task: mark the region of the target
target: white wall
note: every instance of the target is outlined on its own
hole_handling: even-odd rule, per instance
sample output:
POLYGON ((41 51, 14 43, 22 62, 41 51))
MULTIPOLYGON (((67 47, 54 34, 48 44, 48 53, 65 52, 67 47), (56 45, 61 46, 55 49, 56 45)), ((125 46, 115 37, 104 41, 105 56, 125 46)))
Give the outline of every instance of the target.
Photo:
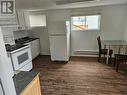
MULTIPOLYGON (((125 39, 123 38, 125 25, 126 11, 127 5, 114 5, 112 6, 107 6, 99 7, 99 11, 100 11, 102 15, 101 20, 101 30, 99 32, 95 31, 83 32, 76 32, 72 31, 71 34, 71 55, 74 56, 75 56, 74 51, 77 50, 97 50, 97 44, 96 37, 99 35, 101 35, 101 38, 107 40, 114 40, 125 39)), ((67 10, 52 10, 48 11, 45 13, 47 16, 47 27, 48 25, 48 24, 54 21, 65 21, 70 19, 70 15, 72 15, 72 12, 77 11, 75 12, 80 14, 82 12, 76 12, 81 9, 65 9, 67 10)), ((93 7, 94 8, 84 8, 81 10, 85 10, 86 11, 82 11, 87 14, 87 11, 89 14, 89 10, 92 10, 97 11, 97 8, 93 7)), ((41 37, 45 36, 45 38, 42 40, 49 41, 44 39, 47 39, 48 37, 48 35, 46 36, 42 34, 41 37)), ((47 49, 45 49, 46 52, 48 48, 49 50, 49 45, 47 45, 47 49)), ((41 43, 43 47, 44 47, 45 44, 43 43, 41 43)), ((37 31, 41 31, 39 28, 37 31)), ((35 35, 37 32, 33 34, 35 35)), ((48 43, 50 42, 46 42, 44 43, 48 43)))
POLYGON ((101 30, 102 31, 101 34, 102 38, 105 39, 118 40, 123 39, 124 31, 125 24, 126 12, 127 5, 120 5, 116 6, 112 6, 104 7, 102 13, 102 21, 101 25, 102 23, 101 30))
POLYGON ((76 55, 74 53, 75 50, 96 50, 98 49, 96 38, 99 34, 100 35, 102 39, 107 40, 119 40, 123 39, 125 22, 124 21, 125 19, 126 5, 115 5, 113 6, 106 6, 102 7, 102 10, 101 15, 102 13, 101 20, 101 30, 98 32, 94 31, 88 32, 71 32, 71 37, 72 43, 71 42, 72 49, 71 47, 72 51, 72 55, 76 55))
MULTIPOLYGON (((125 22, 126 20, 125 25, 125 31, 124 38, 127 42, 127 13, 126 11, 126 15, 125 22)), ((127 11, 127 8, 126 9, 127 11)))
MULTIPOLYGON (((41 51, 41 55, 50 55, 50 50, 49 46, 50 48, 49 43, 48 31, 46 26, 42 26, 44 27, 34 27, 28 30, 29 36, 33 37, 40 38, 40 45, 41 51)), ((34 12, 29 12, 29 15, 43 15, 47 13, 43 11, 32 11, 34 12)))
POLYGON ((38 28, 33 28, 30 30, 29 31, 29 36, 33 37, 40 38, 40 45, 41 51, 41 55, 50 55, 49 41, 47 28, 45 27, 36 27, 38 28))
POLYGON ((127 21, 126 19, 126 22, 125 26, 126 24, 125 31, 124 39, 127 41, 127 21))
POLYGON ((59 10, 56 10, 54 11, 51 10, 46 12, 40 12, 42 11, 38 12, 34 11, 36 12, 30 12, 31 16, 33 13, 33 15, 38 14, 46 14, 47 18, 46 16, 47 20, 47 27, 40 27, 32 28, 29 33, 31 33, 29 35, 33 37, 35 37, 40 38, 41 50, 41 54, 44 55, 50 55, 50 51, 49 38, 48 29, 47 31, 48 27, 48 24, 53 22, 54 21, 66 21, 67 20, 69 16, 68 17, 69 12, 64 10, 63 11, 59 10))
POLYGON ((13 31, 14 40, 15 39, 19 39, 20 38, 27 37, 28 36, 28 32, 25 30, 16 30, 18 31, 13 31))
POLYGON ((62 21, 70 20, 70 10, 51 10, 47 11, 47 25, 51 23, 51 22, 62 21))
POLYGON ((14 38, 14 34, 13 31, 16 31, 18 28, 14 26, 15 27, 11 27, 7 26, 9 27, 5 26, 7 27, 2 27, 2 30, 4 41, 5 44, 15 44, 14 38))

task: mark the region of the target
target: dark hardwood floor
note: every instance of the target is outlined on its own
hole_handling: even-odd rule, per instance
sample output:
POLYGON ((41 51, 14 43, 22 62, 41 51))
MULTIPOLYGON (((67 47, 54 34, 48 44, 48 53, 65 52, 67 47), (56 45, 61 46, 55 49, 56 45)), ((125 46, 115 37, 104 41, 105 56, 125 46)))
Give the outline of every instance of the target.
POLYGON ((127 67, 126 69, 127 66, 123 66, 124 68, 125 69, 121 69, 122 67, 122 65, 119 71, 120 72, 116 72, 114 67, 111 64, 109 65, 102 63, 98 63, 96 58, 75 57, 72 57, 68 63, 62 62, 53 62, 50 60, 50 56, 38 56, 33 62, 33 66, 34 66, 33 70, 35 71, 39 71, 40 73, 40 79, 41 83, 42 95, 127 95, 127 67))

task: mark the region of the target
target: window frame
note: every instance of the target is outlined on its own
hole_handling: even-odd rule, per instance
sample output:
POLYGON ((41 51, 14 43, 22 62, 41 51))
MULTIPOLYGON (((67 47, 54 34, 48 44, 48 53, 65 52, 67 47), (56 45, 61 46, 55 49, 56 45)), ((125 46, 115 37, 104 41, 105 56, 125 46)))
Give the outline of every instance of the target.
MULTIPOLYGON (((101 20, 101 14, 93 14, 93 15, 83 15, 71 16, 71 31, 80 32, 80 31, 82 32, 89 31, 87 32, 92 31, 98 31, 96 32, 100 31, 101 24, 100 26, 101 20), (73 25, 73 17, 76 17, 85 16, 85 19, 86 17, 89 16, 94 16, 97 15, 98 15, 99 19, 98 17, 98 29, 88 29, 78 30, 74 30, 72 29, 73 25)), ((86 19, 85 20, 85 24, 86 23, 86 19)))
MULTIPOLYGON (((47 18, 45 14, 30 14, 29 17, 29 24, 30 28, 42 27, 46 27, 47 25, 47 18), (44 15, 45 17, 45 24, 41 24, 43 23, 36 25, 34 22, 34 25, 32 21, 31 23, 31 16, 34 16, 36 18, 35 16, 42 16, 42 19, 44 15)), ((42 20, 43 22, 43 19, 42 20)))

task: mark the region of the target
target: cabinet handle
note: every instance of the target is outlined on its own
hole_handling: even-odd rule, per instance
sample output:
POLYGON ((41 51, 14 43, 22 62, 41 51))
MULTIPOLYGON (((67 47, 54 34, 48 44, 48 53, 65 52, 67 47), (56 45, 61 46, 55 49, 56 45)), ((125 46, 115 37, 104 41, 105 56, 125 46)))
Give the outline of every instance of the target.
POLYGON ((22 29, 23 28, 19 26, 18 29, 22 29))

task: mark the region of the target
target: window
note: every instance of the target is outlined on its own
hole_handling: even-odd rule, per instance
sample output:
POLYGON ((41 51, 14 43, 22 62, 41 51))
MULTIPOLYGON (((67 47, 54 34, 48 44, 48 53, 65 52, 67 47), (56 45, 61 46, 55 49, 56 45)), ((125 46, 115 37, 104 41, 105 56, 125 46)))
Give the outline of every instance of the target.
POLYGON ((72 30, 99 30, 100 28, 100 15, 90 15, 88 16, 76 16, 72 17, 72 30))
POLYGON ((32 27, 46 26, 46 16, 44 15, 29 15, 30 25, 32 27))

